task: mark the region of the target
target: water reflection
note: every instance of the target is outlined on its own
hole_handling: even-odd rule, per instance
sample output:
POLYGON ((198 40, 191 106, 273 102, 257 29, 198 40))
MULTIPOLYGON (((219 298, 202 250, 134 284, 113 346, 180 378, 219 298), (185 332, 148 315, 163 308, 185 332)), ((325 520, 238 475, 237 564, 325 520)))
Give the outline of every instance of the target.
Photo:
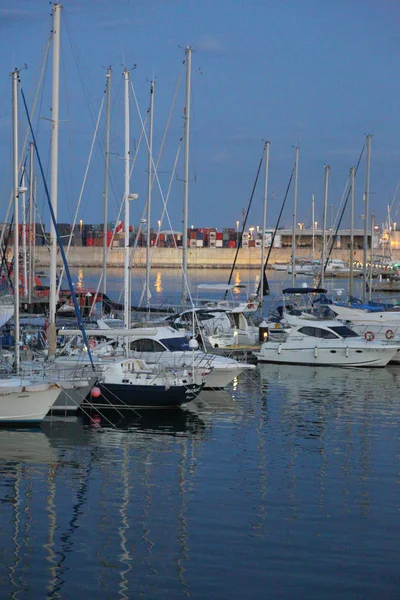
POLYGON ((265 598, 265 589, 271 589, 273 597, 348 597, 348 590, 356 589, 359 597, 395 598, 398 588, 394 574, 397 569, 399 438, 399 368, 369 371, 271 365, 260 365, 257 379, 242 379, 227 392, 202 392, 197 402, 177 411, 146 411, 142 414, 114 415, 113 421, 70 418, 45 420, 41 432, 0 431, 0 519, 0 575, 3 596, 63 598, 113 597, 182 598, 265 598))

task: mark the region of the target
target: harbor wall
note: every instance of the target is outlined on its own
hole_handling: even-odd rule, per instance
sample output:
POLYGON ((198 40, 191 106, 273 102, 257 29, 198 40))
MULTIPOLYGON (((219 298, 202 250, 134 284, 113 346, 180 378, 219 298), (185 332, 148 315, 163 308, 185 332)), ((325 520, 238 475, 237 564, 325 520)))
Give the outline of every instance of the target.
MULTIPOLYGON (((188 267, 197 269, 206 268, 231 268, 235 259, 236 249, 232 248, 188 248, 188 267)), ((103 264, 103 249, 99 247, 77 247, 70 247, 68 262, 71 267, 94 267, 101 268, 103 264)), ((179 268, 182 260, 182 249, 154 247, 150 249, 152 266, 156 268, 179 268)), ((239 250, 236 265, 240 268, 259 268, 261 261, 261 248, 247 247, 239 250)), ((109 268, 120 268, 124 266, 124 248, 119 247, 110 249, 107 262, 109 268)), ((269 264, 290 262, 291 248, 272 248, 269 264)), ((40 267, 48 267, 50 254, 47 246, 36 247, 36 264, 40 267)), ((146 267, 146 248, 131 249, 132 255, 132 264, 136 267, 146 267)), ((335 249, 331 257, 349 261, 349 251, 345 249, 335 249)), ((296 254, 297 258, 310 258, 310 248, 299 248, 296 254)), ((363 262, 363 250, 355 250, 353 260, 363 262)), ((57 262, 58 266, 62 267, 62 256, 58 253, 57 262)), ((395 258, 400 255, 400 251, 393 253, 395 258)), ((267 256, 268 248, 264 254, 267 256)))

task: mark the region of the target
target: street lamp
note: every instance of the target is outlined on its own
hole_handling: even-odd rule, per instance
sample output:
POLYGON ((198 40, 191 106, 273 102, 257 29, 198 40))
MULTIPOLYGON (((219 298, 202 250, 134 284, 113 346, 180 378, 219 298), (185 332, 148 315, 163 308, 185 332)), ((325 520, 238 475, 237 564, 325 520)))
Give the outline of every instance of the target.
POLYGON ((237 220, 236 223, 236 244, 238 248, 239 245, 239 220, 237 220))

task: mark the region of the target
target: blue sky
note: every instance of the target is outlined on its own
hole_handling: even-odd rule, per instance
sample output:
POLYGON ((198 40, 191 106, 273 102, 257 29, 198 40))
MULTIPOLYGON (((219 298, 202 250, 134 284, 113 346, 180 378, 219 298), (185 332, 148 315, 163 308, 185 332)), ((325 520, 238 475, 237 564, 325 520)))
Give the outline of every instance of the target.
MULTIPOLYGON (((330 203, 336 211, 351 166, 357 161, 366 133, 372 133, 371 204, 379 223, 384 219, 399 179, 399 85, 398 81, 400 3, 388 0, 345 1, 245 0, 183 1, 155 0, 65 0, 62 18, 62 37, 59 222, 72 221, 104 89, 106 66, 113 66, 112 139, 110 218, 114 218, 123 192, 123 162, 116 157, 123 152, 122 67, 136 65, 131 77, 143 116, 149 105, 149 80, 156 77, 154 150, 159 148, 182 65, 185 45, 193 46, 190 223, 199 226, 234 227, 249 199, 264 141, 271 141, 268 224, 274 226, 293 164, 295 144, 300 146, 298 221, 311 223, 311 194, 316 194, 316 218, 321 223, 324 164, 331 164, 330 203)), ((14 67, 29 66, 20 75, 25 92, 30 99, 51 26, 50 8, 47 0, 0 0, 0 132, 3 151, 0 157, 1 219, 5 213, 11 187, 11 85, 9 74, 14 67)), ((100 148, 96 145, 79 216, 85 222, 101 222, 103 171, 100 148)), ((183 126, 184 86, 182 81, 160 166, 160 181, 166 193, 183 126)), ((146 152, 142 145, 130 188, 140 194, 130 217, 134 225, 140 220, 146 195, 146 152)), ((182 227, 182 151, 168 207, 174 229, 182 227)), ((35 119, 42 160, 49 169, 49 121, 35 119)), ((49 119, 51 103, 51 63, 50 59, 40 103, 40 116, 49 119)), ((262 224, 262 180, 255 194, 249 225, 262 224)), ((356 184, 357 216, 363 212, 362 199, 365 183, 365 163, 361 165, 356 184)), ((132 146, 140 136, 140 121, 132 104, 131 115, 132 146)), ((161 199, 154 191, 153 225, 161 214, 161 199)), ((290 225, 292 210, 288 204, 282 224, 290 225)), ((104 117, 98 134, 101 145, 104 138, 104 117)), ((38 206, 43 206, 43 191, 38 187, 38 206)), ((21 117, 21 134, 26 125, 21 117)))

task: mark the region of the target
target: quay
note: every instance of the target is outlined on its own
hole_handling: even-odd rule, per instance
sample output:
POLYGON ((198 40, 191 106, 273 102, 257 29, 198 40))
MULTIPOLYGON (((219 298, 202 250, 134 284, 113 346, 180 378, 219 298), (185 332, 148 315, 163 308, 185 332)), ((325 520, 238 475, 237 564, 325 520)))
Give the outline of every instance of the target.
MULTIPOLYGON (((188 268, 199 269, 231 269, 237 252, 235 248, 204 248, 188 248, 188 268)), ((93 247, 71 246, 68 256, 68 262, 71 267, 88 268, 103 268, 103 249, 99 247, 93 247)), ((180 268, 182 259, 181 248, 168 248, 152 247, 151 252, 151 264, 153 268, 169 268, 173 269, 180 268)), ((247 247, 239 250, 236 264, 237 268, 260 269, 261 259, 261 248, 247 247)), ((124 264, 124 248, 118 247, 109 250, 107 264, 109 268, 122 268, 124 264)), ((290 262, 291 248, 272 248, 269 265, 290 262)), ((132 258, 131 264, 133 268, 146 268, 146 248, 139 247, 135 249, 131 248, 132 258)), ((37 267, 49 267, 49 249, 45 246, 40 246, 35 249, 35 262, 37 267)), ((331 257, 349 261, 349 249, 334 249, 331 257)), ((296 258, 310 259, 310 248, 299 248, 296 252, 296 258)), ((355 250, 353 260, 362 262, 363 257, 363 250, 355 250)), ((59 253, 57 260, 58 267, 62 267, 62 259, 59 253)), ((400 250, 392 254, 398 254, 400 259, 400 250)))

